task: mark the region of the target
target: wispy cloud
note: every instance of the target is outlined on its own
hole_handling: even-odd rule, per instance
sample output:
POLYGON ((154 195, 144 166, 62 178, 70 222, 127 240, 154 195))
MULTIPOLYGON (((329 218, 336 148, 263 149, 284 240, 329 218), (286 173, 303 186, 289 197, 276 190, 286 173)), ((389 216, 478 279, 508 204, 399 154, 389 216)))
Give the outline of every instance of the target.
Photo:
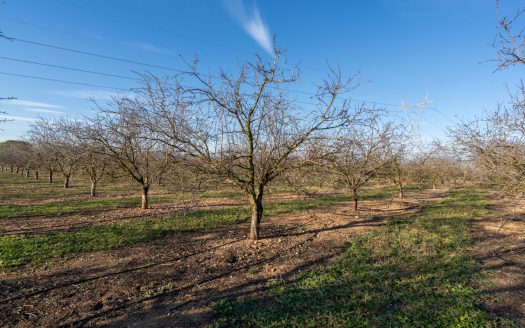
POLYGON ((30 112, 36 113, 53 114, 65 114, 64 112, 55 110, 39 108, 27 108, 26 110, 30 112))
POLYGON ((47 103, 31 101, 29 100, 13 99, 15 100, 8 100, 0 101, 0 102, 4 104, 17 106, 32 107, 42 108, 49 109, 58 109, 63 108, 63 106, 55 105, 47 103))
POLYGON ((34 122, 38 120, 37 118, 24 117, 16 116, 4 115, 0 115, 0 119, 3 119, 12 120, 15 122, 19 121, 24 122, 34 122))
POLYGON ((135 42, 133 43, 123 43, 124 45, 140 49, 149 52, 167 55, 172 55, 174 54, 170 51, 166 49, 147 42, 135 42))
POLYGON ((109 100, 118 95, 118 93, 114 92, 107 91, 93 90, 52 90, 47 92, 54 95, 72 98, 85 99, 105 100, 109 100))
POLYGON ((256 4, 249 10, 246 9, 242 0, 224 0, 225 5, 231 14, 241 25, 247 34, 249 34, 269 55, 273 56, 274 54, 273 42, 268 28, 261 18, 259 10, 256 4))

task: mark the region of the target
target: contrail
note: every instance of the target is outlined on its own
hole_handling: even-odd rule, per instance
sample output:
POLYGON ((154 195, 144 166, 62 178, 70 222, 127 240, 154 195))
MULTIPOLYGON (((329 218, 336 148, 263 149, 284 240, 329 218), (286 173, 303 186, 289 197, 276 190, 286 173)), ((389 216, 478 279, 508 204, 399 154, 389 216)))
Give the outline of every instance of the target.
POLYGON ((243 0, 224 0, 224 2, 231 14, 241 25, 247 34, 249 34, 269 55, 274 56, 274 51, 273 44, 268 27, 263 21, 258 8, 255 4, 250 12, 247 11, 242 1, 243 0))

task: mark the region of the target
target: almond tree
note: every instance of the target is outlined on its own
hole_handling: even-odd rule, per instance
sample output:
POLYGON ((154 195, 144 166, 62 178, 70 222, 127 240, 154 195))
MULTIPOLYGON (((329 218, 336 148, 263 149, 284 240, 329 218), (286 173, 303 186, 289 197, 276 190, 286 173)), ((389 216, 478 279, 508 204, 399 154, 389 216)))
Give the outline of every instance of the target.
POLYGON ((91 184, 90 191, 91 197, 95 197, 98 183, 105 173, 110 161, 109 159, 104 153, 101 147, 90 138, 89 129, 86 129, 86 125, 79 121, 69 121, 67 122, 63 122, 62 128, 68 131, 71 136, 75 139, 74 141, 82 151, 79 153, 80 165, 81 169, 88 175, 91 184))
MULTIPOLYGON (((39 153, 50 161, 55 169, 63 175, 64 179, 64 188, 69 188, 72 174, 78 167, 80 163, 80 158, 81 148, 72 134, 66 127, 69 123, 65 118, 52 120, 40 119, 33 123, 28 133, 30 137, 31 142, 39 148, 39 153)), ((50 170, 50 183, 52 180, 52 174, 53 170, 50 170)))
POLYGON ((508 189, 517 189, 525 184, 525 121, 524 110, 518 101, 511 109, 501 108, 484 116, 471 121, 461 122, 456 126, 449 129, 451 137, 458 147, 467 157, 470 161, 477 165, 478 171, 485 179, 508 189))
POLYGON ((525 14, 525 7, 518 10, 509 16, 502 15, 501 6, 501 1, 497 0, 496 2, 497 10, 498 27, 497 36, 493 44, 497 51, 497 56, 496 61, 498 65, 498 69, 505 69, 512 66, 525 64, 525 36, 522 26, 521 28, 524 12, 525 14))
POLYGON ((372 111, 365 117, 361 119, 359 124, 344 128, 330 146, 330 152, 319 163, 326 168, 337 177, 337 181, 351 191, 354 203, 354 210, 357 211, 358 207, 359 192, 366 184, 388 165, 391 163, 392 159, 389 155, 389 148, 395 136, 395 126, 391 123, 382 124, 380 115, 376 112, 372 111))
POLYGON ((116 97, 108 106, 104 107, 96 105, 97 117, 88 121, 84 122, 88 137, 93 141, 96 148, 95 152, 108 158, 135 181, 141 185, 142 191, 141 209, 149 209, 149 191, 152 183, 159 175, 163 173, 165 164, 159 163, 159 158, 163 152, 160 142, 149 138, 150 131, 146 129, 145 118, 142 114, 140 100, 129 97, 116 97))
POLYGON ((10 140, 0 143, 0 162, 13 173, 15 168, 18 175, 26 166, 30 164, 32 151, 32 145, 26 141, 16 140, 10 140))
POLYGON ((274 179, 297 164, 291 157, 302 151, 305 143, 325 132, 342 126, 348 122, 349 102, 338 98, 353 87, 353 79, 344 80, 339 70, 330 69, 328 78, 321 82, 313 99, 317 103, 310 108, 301 108, 287 92, 284 87, 298 81, 299 73, 297 68, 287 65, 285 53, 277 48, 272 62, 267 62, 257 56, 255 62, 241 63, 236 73, 220 72, 218 79, 199 73, 196 63, 191 64, 191 74, 176 77, 174 86, 157 78, 147 77, 144 92, 148 119, 153 138, 172 147, 174 152, 181 153, 198 160, 200 171, 216 176, 236 186, 244 193, 252 208, 249 238, 253 240, 259 239, 260 225, 263 215, 265 189, 274 179))

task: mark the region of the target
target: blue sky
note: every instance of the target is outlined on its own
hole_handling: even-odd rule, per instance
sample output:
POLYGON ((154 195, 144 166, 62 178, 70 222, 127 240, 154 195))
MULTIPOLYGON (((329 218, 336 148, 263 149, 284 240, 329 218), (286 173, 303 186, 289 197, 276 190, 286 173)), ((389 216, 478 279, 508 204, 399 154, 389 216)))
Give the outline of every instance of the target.
MULTIPOLYGON (((300 64, 303 72, 300 83, 292 88, 312 92, 314 83, 324 77, 327 63, 338 63, 347 75, 360 70, 366 83, 349 95, 361 101, 385 103, 393 115, 400 115, 400 102, 417 103, 427 95, 432 102, 423 114, 420 127, 425 138, 443 137, 445 128, 458 117, 469 118, 508 99, 505 83, 511 88, 518 83, 523 72, 520 67, 494 73, 495 63, 485 62, 495 57, 495 51, 490 45, 496 34, 495 0, 383 0, 353 1, 211 0, 207 1, 131 0, 47 0, 7 0, 0 8, 0 29, 7 35, 20 40, 46 44, 173 69, 185 69, 179 55, 189 59, 199 55, 202 70, 216 72, 219 68, 232 69, 240 60, 251 59, 256 52, 270 59, 268 39, 276 33, 278 46, 288 49, 289 62, 300 64)), ((24 42, 0 40, 0 96, 14 96, 19 99, 0 105, 16 120, 1 125, 0 140, 20 138, 37 116, 50 117, 56 115, 89 115, 91 109, 90 96, 104 101, 117 92, 139 86, 134 80, 135 72, 148 71, 162 75, 170 74, 167 69, 85 55, 24 42), (104 76, 31 64, 27 61, 75 68, 119 76, 104 76), (88 84, 76 85, 9 75, 3 73, 32 76, 88 84)), ((503 1, 505 12, 512 12, 517 2, 503 1)))

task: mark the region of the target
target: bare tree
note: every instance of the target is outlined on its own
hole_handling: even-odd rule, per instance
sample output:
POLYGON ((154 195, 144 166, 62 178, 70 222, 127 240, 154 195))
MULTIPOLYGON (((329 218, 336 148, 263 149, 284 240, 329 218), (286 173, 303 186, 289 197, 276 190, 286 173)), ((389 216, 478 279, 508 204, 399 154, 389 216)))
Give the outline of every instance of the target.
MULTIPOLYGON (((492 112, 485 113, 480 117, 470 121, 462 121, 450 130, 450 134, 458 147, 477 168, 477 172, 482 179, 509 189, 516 189, 522 187, 525 177, 525 89, 522 82, 515 96, 511 94, 510 106, 500 106, 492 112)), ((525 8, 518 9, 513 15, 509 16, 502 15, 501 2, 497 0, 498 33, 494 46, 497 51, 496 61, 499 69, 505 69, 517 65, 525 65, 525 36, 521 27, 525 8)))
POLYGON ((64 188, 69 188, 72 174, 80 163, 80 148, 74 137, 66 127, 69 123, 66 119, 54 120, 39 119, 31 125, 29 132, 30 139, 34 145, 38 146, 40 156, 44 155, 47 160, 52 163, 52 168, 50 171, 50 183, 52 180, 52 173, 54 169, 58 170, 64 176, 64 188))
POLYGON ((339 183, 349 189, 352 194, 354 203, 354 210, 357 211, 358 207, 359 192, 363 187, 393 160, 389 154, 389 148, 395 136, 395 126, 391 123, 382 123, 380 113, 372 111, 360 119, 360 123, 344 128, 330 146, 330 150, 327 156, 324 156, 319 163, 336 176, 339 183))
POLYGON ((127 97, 118 97, 105 107, 96 105, 97 117, 87 122, 86 127, 89 137, 100 151, 100 155, 106 156, 110 159, 135 181, 141 185, 142 191, 142 198, 141 209, 149 209, 149 191, 152 183, 164 170, 164 165, 158 163, 159 155, 163 153, 160 142, 151 139, 145 124, 142 110, 142 105, 138 99, 127 97))
POLYGON ((497 56, 496 61, 498 64, 498 69, 504 69, 519 64, 525 64, 525 37, 523 29, 519 26, 515 26, 522 24, 523 17, 522 17, 525 12, 525 7, 518 10, 511 16, 502 15, 501 6, 501 0, 496 1, 497 8, 498 32, 493 45, 497 51, 497 56))
POLYGON ((80 167, 88 176, 91 182, 90 193, 92 197, 96 196, 97 187, 98 183, 105 173, 109 165, 110 161, 107 155, 105 155, 102 148, 90 138, 90 131, 87 125, 79 121, 63 121, 61 128, 67 131, 70 136, 74 139, 74 143, 82 150, 79 154, 80 167))
POLYGON ((523 114, 523 109, 518 106, 510 109, 501 107, 492 113, 486 113, 484 116, 471 121, 461 122, 455 127, 449 129, 451 136, 462 152, 466 154, 471 161, 476 164, 479 173, 487 180, 509 189, 516 189, 525 183, 525 118, 523 114))
POLYGON ((404 194, 405 188, 408 183, 408 179, 410 172, 408 164, 408 153, 405 144, 401 143, 397 143, 391 150, 390 157, 391 155, 391 160, 386 170, 387 174, 395 185, 398 191, 399 198, 402 199, 404 198, 404 194))
POLYGON ((10 140, 0 143, 0 162, 6 169, 8 168, 11 173, 16 172, 14 173, 20 174, 31 162, 32 149, 32 145, 26 141, 16 140, 10 140))
POLYGON ((214 79, 198 72, 196 62, 191 65, 191 74, 177 77, 177 84, 172 88, 158 78, 147 77, 145 92, 149 101, 147 116, 153 137, 172 147, 174 151, 198 159, 199 170, 218 177, 238 187, 245 194, 251 205, 252 211, 249 239, 258 240, 263 211, 265 188, 277 177, 297 163, 289 158, 299 152, 307 141, 318 136, 320 132, 334 129, 345 124, 348 120, 349 102, 338 98, 353 87, 354 79, 345 80, 338 69, 330 69, 328 78, 321 83, 314 99, 317 104, 314 109, 300 108, 286 92, 283 86, 292 84, 298 80, 298 69, 287 65, 284 51, 277 49, 273 62, 266 62, 258 56, 254 63, 241 63, 237 74, 220 73, 219 79, 214 79))

